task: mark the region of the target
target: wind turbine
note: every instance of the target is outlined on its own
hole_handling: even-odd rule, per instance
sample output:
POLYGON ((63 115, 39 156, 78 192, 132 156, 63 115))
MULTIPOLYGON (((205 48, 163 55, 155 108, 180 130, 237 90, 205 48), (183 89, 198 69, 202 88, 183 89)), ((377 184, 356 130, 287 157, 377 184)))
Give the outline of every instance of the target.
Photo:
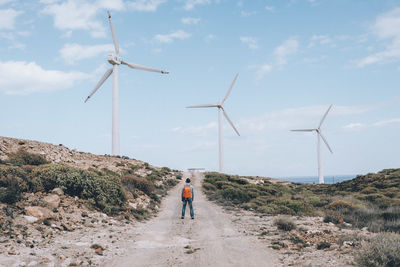
POLYGON ((321 154, 320 141, 321 137, 322 139, 331 153, 333 153, 332 150, 329 145, 320 128, 324 121, 327 116, 328 113, 332 107, 332 105, 329 106, 329 107, 322 118, 317 128, 313 129, 304 129, 292 130, 290 131, 307 132, 311 132, 316 131, 318 140, 317 144, 318 164, 318 172, 319 184, 324 184, 324 178, 322 168, 321 154))
POLYGON ((229 95, 235 83, 238 76, 238 74, 237 73, 232 82, 232 83, 223 99, 222 99, 215 104, 205 104, 201 105, 189 106, 186 108, 206 108, 217 107, 218 109, 218 125, 219 139, 218 137, 219 143, 219 172, 223 173, 223 148, 222 129, 222 114, 224 115, 226 119, 232 127, 235 132, 236 132, 239 137, 240 135, 238 131, 228 116, 226 112, 223 107, 223 103, 225 102, 229 95))
POLYGON ((160 73, 164 74, 168 74, 170 72, 155 69, 139 65, 126 62, 121 59, 119 55, 119 46, 112 22, 110 12, 107 12, 112 35, 115 50, 115 54, 109 54, 107 57, 108 62, 112 65, 112 68, 108 69, 92 91, 86 99, 85 102, 86 103, 108 78, 113 73, 113 80, 112 103, 112 155, 120 155, 119 125, 119 121, 118 94, 118 66, 122 64, 134 69, 160 73))

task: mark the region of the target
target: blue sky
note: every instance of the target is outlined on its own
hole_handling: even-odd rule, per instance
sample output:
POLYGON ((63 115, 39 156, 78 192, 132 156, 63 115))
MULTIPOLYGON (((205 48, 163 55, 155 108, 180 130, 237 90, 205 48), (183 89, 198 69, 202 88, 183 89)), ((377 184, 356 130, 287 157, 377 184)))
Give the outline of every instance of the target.
POLYGON ((316 136, 312 134, 292 133, 290 129, 315 127, 329 105, 333 107, 322 128, 333 150, 333 155, 324 146, 322 158, 325 174, 360 174, 400 166, 399 150, 400 110, 399 76, 400 68, 400 1, 364 0, 246 0, 48 0, 34 1, 0 0, 0 135, 43 141, 97 154, 111 154, 111 79, 84 105, 84 100, 109 66, 105 58, 113 49, 106 11, 110 10, 121 49, 121 57, 129 62, 170 71, 169 75, 137 71, 122 65, 119 70, 121 154, 146 161, 152 164, 180 169, 202 167, 212 170, 218 169, 217 111, 213 109, 184 109, 189 105, 217 102, 223 97, 236 73, 240 76, 224 106, 241 135, 237 137, 225 120, 224 128, 225 172, 235 174, 269 176, 300 176, 317 174, 316 136))

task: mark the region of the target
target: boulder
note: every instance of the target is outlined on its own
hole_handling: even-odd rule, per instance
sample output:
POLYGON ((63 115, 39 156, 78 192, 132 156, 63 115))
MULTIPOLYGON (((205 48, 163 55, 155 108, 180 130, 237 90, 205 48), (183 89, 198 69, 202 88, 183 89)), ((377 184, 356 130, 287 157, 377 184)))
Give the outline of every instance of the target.
POLYGON ((52 195, 45 196, 43 199, 44 202, 46 206, 52 209, 60 207, 59 206, 60 202, 60 198, 59 196, 55 194, 50 194, 52 195))
POLYGON ((52 190, 52 194, 53 193, 59 196, 63 196, 64 194, 63 190, 60 188, 56 188, 52 190))
POLYGON ((24 208, 27 215, 35 217, 39 220, 42 221, 47 218, 51 218, 52 216, 52 212, 48 209, 43 207, 35 206, 29 206, 24 208))
POLYGON ((33 223, 39 220, 37 219, 39 218, 33 217, 35 216, 30 216, 27 215, 23 217, 30 223, 33 223))

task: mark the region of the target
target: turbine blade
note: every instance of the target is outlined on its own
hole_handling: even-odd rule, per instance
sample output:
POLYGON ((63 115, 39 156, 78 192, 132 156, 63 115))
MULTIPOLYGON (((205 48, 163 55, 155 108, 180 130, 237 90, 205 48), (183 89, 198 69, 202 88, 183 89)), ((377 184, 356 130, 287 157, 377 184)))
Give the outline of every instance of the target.
POLYGON ((322 139, 328 148, 331 153, 333 153, 333 152, 328 143, 326 139, 320 131, 319 133, 322 139))
POLYGON ((185 108, 205 108, 214 107, 218 107, 218 105, 214 104, 204 104, 202 105, 198 105, 188 106, 185 108))
POLYGON ((328 113, 332 107, 332 104, 331 104, 324 115, 319 124, 318 128, 320 128, 326 117, 328 113))
POLYGON ((228 116, 224 109, 224 108, 221 107, 224 115, 227 120, 237 134, 239 137, 240 135, 238 131, 228 116))
POLYGON ((238 75, 238 73, 237 73, 234 78, 231 84, 231 85, 228 90, 225 96, 221 102, 221 104, 223 104, 229 95, 237 79, 238 75))
POLYGON ((119 45, 114 29, 111 18, 110 12, 108 10, 107 12, 109 21, 112 35, 115 49, 116 55, 119 56, 119 45))
POLYGON ((170 72, 166 71, 160 70, 147 67, 135 64, 130 63, 123 61, 121 61, 121 63, 128 66, 133 69, 144 70, 144 71, 155 72, 164 74, 168 74, 170 72))
POLYGON ((100 80, 95 87, 91 92, 87 98, 86 97, 85 104, 89 99, 101 86, 107 79, 112 73, 113 71, 113 69, 111 68, 106 71, 106 72, 100 80))
POLYGON ((289 131, 303 132, 311 132, 317 130, 315 129, 297 129, 295 130, 291 130, 289 131))

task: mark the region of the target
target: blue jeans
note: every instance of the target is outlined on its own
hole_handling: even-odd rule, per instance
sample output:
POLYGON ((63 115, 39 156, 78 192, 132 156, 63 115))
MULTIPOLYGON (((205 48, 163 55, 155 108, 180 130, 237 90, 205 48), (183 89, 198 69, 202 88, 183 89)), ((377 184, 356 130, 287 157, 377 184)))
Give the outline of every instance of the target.
POLYGON ((189 203, 190 210, 190 214, 191 218, 194 218, 194 212, 192 202, 192 198, 188 198, 183 200, 182 214, 182 218, 186 217, 185 216, 185 212, 187 203, 189 203))

